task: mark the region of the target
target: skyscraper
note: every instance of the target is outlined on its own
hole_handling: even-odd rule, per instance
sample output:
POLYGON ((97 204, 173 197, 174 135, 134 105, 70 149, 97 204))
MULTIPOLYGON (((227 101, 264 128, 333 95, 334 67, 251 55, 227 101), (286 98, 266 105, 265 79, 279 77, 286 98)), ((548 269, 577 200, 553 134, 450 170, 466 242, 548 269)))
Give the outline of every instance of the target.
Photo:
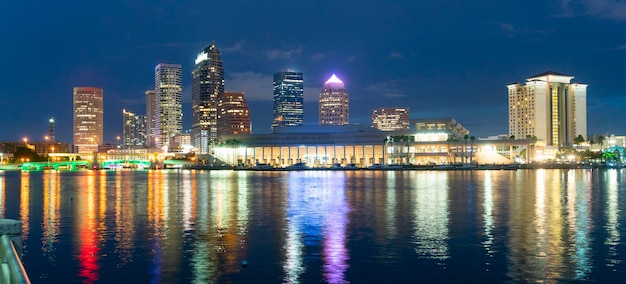
POLYGON ((73 137, 73 143, 77 148, 78 153, 91 153, 97 151, 98 147, 103 141, 103 89, 94 87, 75 87, 73 91, 73 122, 74 126, 73 137))
POLYGON ((217 121, 218 119, 218 111, 217 107, 218 101, 218 96, 224 92, 224 70, 222 64, 221 56, 215 44, 216 43, 212 43, 200 52, 197 56, 192 74, 192 118, 191 139, 192 145, 196 148, 199 153, 204 154, 209 152, 209 143, 217 141, 218 137, 217 121))
POLYGON ((146 98, 146 147, 155 147, 155 114, 154 116, 155 110, 155 90, 148 90, 145 92, 146 98))
POLYGON ((244 93, 227 92, 220 94, 219 98, 218 107, 219 112, 218 123, 218 132, 220 136, 225 135, 251 134, 251 125, 249 108, 244 97, 244 93))
POLYGON ((127 111, 123 108, 123 148, 127 149, 140 148, 144 148, 146 145, 146 117, 127 111))
POLYGON ((345 125, 349 123, 349 101, 348 94, 345 88, 344 83, 333 74, 325 83, 322 90, 319 95, 319 125, 345 125))
POLYGON ((290 71, 282 71, 274 74, 273 89, 273 115, 274 119, 271 127, 273 132, 274 128, 286 126, 298 126, 303 125, 304 116, 303 115, 303 73, 290 71))
POLYGON ((587 134, 586 95, 586 84, 570 83, 573 76, 548 71, 526 79, 526 86, 518 83, 508 85, 509 111, 509 134, 519 138, 533 137, 546 141, 546 145, 553 146, 564 146, 573 144, 574 138, 581 134, 586 140, 587 134))
POLYGON ((382 131, 409 130, 409 108, 400 108, 396 107, 394 108, 382 108, 374 109, 372 116, 372 127, 382 131))
POLYGON ((182 69, 181 65, 175 64, 168 64, 160 63, 155 68, 155 111, 154 115, 155 119, 155 146, 158 148, 169 145, 169 140, 171 136, 182 132, 182 69))

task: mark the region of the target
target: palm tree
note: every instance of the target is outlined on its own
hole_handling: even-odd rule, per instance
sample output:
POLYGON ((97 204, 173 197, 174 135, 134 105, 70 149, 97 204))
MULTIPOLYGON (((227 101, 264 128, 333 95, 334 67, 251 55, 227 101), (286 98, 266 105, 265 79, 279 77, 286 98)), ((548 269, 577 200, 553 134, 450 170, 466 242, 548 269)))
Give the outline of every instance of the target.
POLYGON ((473 159, 473 152, 474 154, 473 147, 473 143, 475 140, 475 136, 471 136, 470 139, 471 143, 470 150, 471 151, 470 154, 470 163, 471 165, 473 161, 472 157, 473 159))
POLYGON ((600 149, 602 150, 603 142, 605 139, 606 138, 602 135, 601 135, 597 137, 598 144, 600 145, 600 149))
POLYGON ((467 135, 464 135, 464 150, 463 159, 462 163, 466 163, 467 155, 467 140, 469 139, 469 135, 465 134, 467 135))

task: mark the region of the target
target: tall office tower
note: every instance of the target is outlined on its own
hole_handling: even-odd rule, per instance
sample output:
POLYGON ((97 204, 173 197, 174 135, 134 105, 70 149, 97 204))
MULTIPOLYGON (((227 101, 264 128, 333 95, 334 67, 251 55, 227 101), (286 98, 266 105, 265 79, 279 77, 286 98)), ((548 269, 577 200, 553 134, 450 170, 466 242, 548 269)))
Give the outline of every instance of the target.
POLYGON ((349 123, 349 101, 348 94, 345 88, 344 83, 333 74, 325 83, 321 92, 319 95, 319 125, 345 125, 349 123))
POLYGON ((73 121, 74 126, 73 137, 73 143, 77 148, 77 153, 91 153, 98 150, 98 145, 101 145, 103 141, 103 89, 94 87, 75 87, 73 91, 73 108, 74 112, 73 121))
POLYGON ((372 127, 382 131, 409 130, 409 108, 400 108, 396 107, 394 108, 379 108, 373 110, 372 119, 372 127))
POLYGON ((142 148, 146 147, 146 116, 136 115, 135 113, 129 112, 123 109, 123 148, 127 149, 142 148))
POLYGON ((251 134, 251 129, 250 112, 243 93, 234 93, 229 92, 223 93, 218 97, 218 106, 219 114, 217 122, 219 136, 226 135, 251 134))
POLYGON ((273 113, 274 119, 271 128, 273 132, 276 127, 291 126, 299 126, 303 125, 304 116, 303 115, 303 73, 290 71, 282 71, 274 74, 273 89, 273 113))
POLYGON ((158 148, 169 145, 170 137, 182 132, 182 67, 178 64, 167 64, 161 63, 156 66, 155 71, 155 110, 154 114, 155 120, 155 146, 158 148))
POLYGON ((49 121, 49 132, 48 136, 49 142, 55 142, 55 122, 54 118, 50 118, 49 121))
POLYGON ((218 113, 217 107, 218 101, 218 96, 224 92, 224 71, 220 54, 214 42, 200 52, 197 56, 192 74, 192 117, 191 140, 193 146, 197 149, 198 153, 204 154, 209 152, 209 144, 218 140, 218 131, 217 127, 218 113))
POLYGON ((570 83, 573 76, 548 71, 526 79, 526 86, 518 83, 508 85, 509 111, 509 135, 513 135, 517 138, 535 137, 538 139, 546 141, 546 145, 553 146, 559 146, 572 145, 576 136, 581 135, 586 139, 587 135, 586 92, 587 84, 570 83))
POLYGON ((145 92, 146 100, 146 146, 150 148, 156 147, 155 138, 155 115, 154 117, 155 109, 155 90, 148 90, 145 92))

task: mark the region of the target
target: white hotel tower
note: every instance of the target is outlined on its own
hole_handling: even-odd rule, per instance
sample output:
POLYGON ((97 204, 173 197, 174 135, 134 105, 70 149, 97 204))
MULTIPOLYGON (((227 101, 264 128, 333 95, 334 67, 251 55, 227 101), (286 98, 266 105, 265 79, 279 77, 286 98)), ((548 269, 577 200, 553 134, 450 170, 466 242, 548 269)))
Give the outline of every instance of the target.
POLYGON ((526 79, 526 86, 518 83, 508 85, 509 111, 509 135, 514 135, 518 140, 530 136, 545 141, 547 146, 557 146, 572 145, 576 136, 580 135, 587 139, 586 84, 570 83, 573 76, 548 71, 526 79))

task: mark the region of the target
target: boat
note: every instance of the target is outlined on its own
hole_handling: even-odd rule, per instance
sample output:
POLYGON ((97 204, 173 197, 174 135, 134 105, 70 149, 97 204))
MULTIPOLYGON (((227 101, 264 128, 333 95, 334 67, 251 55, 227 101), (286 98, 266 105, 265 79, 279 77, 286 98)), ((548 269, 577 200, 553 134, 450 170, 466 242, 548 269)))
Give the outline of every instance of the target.
POLYGON ((288 166, 284 169, 291 170, 307 170, 311 168, 305 164, 307 163, 299 162, 298 163, 288 166))
POLYGON ((268 164, 261 163, 257 163, 256 165, 251 168, 254 170, 270 170, 274 169, 274 167, 268 164))
POLYGON ((344 168, 344 169, 349 170, 356 170, 360 168, 355 164, 353 163, 349 163, 351 164, 347 164, 344 168))
POLYGON ((455 169, 455 166, 450 164, 441 164, 443 165, 438 165, 433 167, 434 170, 451 170, 455 169))
POLYGON ((329 168, 329 169, 334 170, 340 170, 345 168, 340 164, 339 163, 336 163, 332 164, 329 168))
POLYGON ((390 164, 392 165, 380 164, 374 164, 372 165, 367 167, 367 169, 378 170, 392 170, 401 169, 403 168, 402 165, 398 165, 390 164))
POLYGON ((455 169, 458 170, 472 170, 477 168, 478 166, 474 164, 461 164, 463 165, 456 166, 455 169))

